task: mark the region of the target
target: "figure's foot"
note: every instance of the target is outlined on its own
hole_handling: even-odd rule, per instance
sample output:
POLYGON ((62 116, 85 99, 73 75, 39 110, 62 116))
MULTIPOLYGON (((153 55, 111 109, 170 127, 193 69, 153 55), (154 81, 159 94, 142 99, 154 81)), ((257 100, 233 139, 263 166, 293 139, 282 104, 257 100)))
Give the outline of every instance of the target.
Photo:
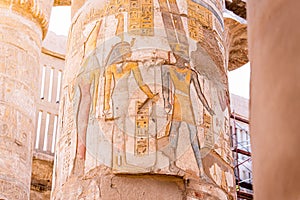
POLYGON ((153 166, 152 166, 146 169, 151 173, 158 173, 162 170, 155 165, 153 166))
POLYGON ((212 179, 207 176, 204 171, 202 167, 199 171, 199 174, 200 180, 204 181, 208 183, 213 183, 212 179))
POLYGON ((175 163, 171 163, 169 166, 170 173, 171 172, 177 174, 179 176, 184 176, 185 174, 183 170, 178 167, 177 167, 175 163))
POLYGON ((77 177, 82 177, 84 175, 85 161, 85 160, 79 158, 75 158, 74 166, 73 171, 73 175, 77 177))

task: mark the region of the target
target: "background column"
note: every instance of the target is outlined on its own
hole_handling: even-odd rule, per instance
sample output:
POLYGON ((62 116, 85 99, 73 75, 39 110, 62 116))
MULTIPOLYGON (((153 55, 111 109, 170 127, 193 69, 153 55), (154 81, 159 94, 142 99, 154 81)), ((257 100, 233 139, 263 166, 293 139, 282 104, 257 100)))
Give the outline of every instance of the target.
POLYGON ((299 126, 300 96, 300 59, 299 55, 300 49, 300 29, 297 25, 300 19, 299 9, 300 1, 265 0, 263 1, 248 1, 249 43, 251 69, 251 115, 250 113, 253 156, 254 178, 254 199, 259 200, 271 199, 274 200, 287 200, 300 198, 299 188, 300 170, 299 151, 300 141, 299 126))
POLYGON ((32 140, 35 129, 36 98, 38 91, 38 75, 40 63, 41 42, 47 31, 49 17, 53 1, 49 0, 41 1, 14 1, 0 0, 0 199, 29 199, 31 174, 32 152, 33 143, 32 140))

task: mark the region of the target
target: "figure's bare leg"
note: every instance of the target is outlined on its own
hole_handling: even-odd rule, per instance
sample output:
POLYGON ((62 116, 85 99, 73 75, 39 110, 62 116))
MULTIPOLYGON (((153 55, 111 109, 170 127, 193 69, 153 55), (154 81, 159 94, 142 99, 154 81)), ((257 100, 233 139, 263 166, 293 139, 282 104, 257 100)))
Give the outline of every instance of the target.
POLYGON ((78 131, 77 150, 77 157, 80 159, 85 160, 86 152, 86 136, 88 124, 89 116, 91 101, 90 86, 92 85, 89 83, 81 84, 79 84, 79 85, 81 96, 80 100, 79 105, 77 120, 78 131))
POLYGON ((178 141, 179 134, 179 130, 181 123, 182 122, 173 121, 171 127, 169 138, 170 146, 170 153, 169 157, 170 167, 170 171, 178 171, 178 167, 176 165, 176 153, 178 141))
POLYGON ((191 145, 193 150, 196 161, 199 169, 199 173, 200 177, 202 177, 204 176, 204 172, 203 168, 201 155, 200 150, 200 145, 198 137, 197 130, 196 126, 191 124, 187 124, 188 126, 190 138, 191 145))
POLYGON ((76 152, 76 156, 74 162, 73 174, 76 176, 82 176, 84 172, 84 167, 86 152, 86 136, 88 124, 89 114, 91 102, 90 87, 91 84, 83 81, 79 83, 80 95, 80 99, 78 108, 77 119, 77 139, 76 152))

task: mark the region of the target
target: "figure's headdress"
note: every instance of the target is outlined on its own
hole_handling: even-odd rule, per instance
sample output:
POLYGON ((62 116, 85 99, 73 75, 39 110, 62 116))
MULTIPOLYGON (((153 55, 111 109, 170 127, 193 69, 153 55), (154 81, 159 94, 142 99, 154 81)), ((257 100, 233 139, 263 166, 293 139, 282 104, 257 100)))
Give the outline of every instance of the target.
POLYGON ((129 53, 131 53, 131 45, 127 42, 120 42, 116 44, 115 44, 112 48, 107 58, 106 65, 107 66, 108 66, 114 63, 121 62, 123 58, 123 56, 129 53))
POLYGON ((173 53, 177 61, 179 58, 182 59, 186 60, 186 62, 189 62, 189 52, 188 54, 189 50, 188 45, 177 43, 170 43, 170 46, 173 53))

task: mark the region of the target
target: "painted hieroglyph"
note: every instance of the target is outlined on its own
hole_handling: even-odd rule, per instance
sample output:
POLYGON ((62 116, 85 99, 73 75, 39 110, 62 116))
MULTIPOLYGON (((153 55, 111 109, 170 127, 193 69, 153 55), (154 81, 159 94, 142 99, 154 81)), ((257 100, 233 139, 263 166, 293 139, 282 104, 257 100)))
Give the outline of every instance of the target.
POLYGON ((228 124, 229 114, 228 105, 229 101, 225 59, 225 49, 223 44, 224 26, 221 10, 225 3, 221 0, 207 1, 201 0, 113 0, 108 2, 87 1, 82 10, 74 16, 69 42, 65 76, 63 101, 61 108, 60 134, 58 139, 56 159, 55 187, 59 188, 72 176, 81 177, 98 166, 105 165, 116 174, 162 174, 197 177, 214 183, 227 192, 232 193, 234 188, 228 124))

